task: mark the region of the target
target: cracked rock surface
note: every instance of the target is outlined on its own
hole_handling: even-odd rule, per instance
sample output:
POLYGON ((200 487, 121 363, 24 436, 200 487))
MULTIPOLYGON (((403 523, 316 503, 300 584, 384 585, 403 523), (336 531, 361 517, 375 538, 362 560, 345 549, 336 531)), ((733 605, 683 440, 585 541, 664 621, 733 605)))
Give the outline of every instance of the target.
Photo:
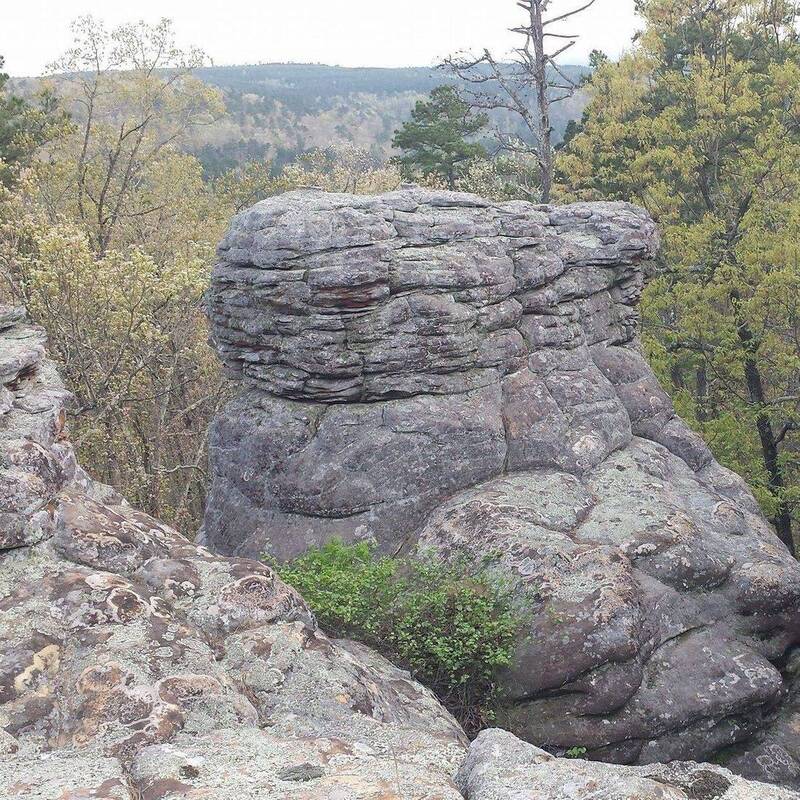
POLYGON ((44 335, 15 310, 0 308, 0 371, 3 403, 0 418, 0 799, 113 800, 340 798, 461 798, 451 779, 467 748, 463 731, 428 691, 373 652, 352 643, 331 641, 320 631, 302 598, 262 563, 212 554, 154 519, 133 509, 111 490, 90 480, 77 465, 63 425, 68 395, 44 352, 44 335))
POLYGON ((556 753, 583 746, 593 759, 632 764, 715 757, 750 776, 800 785, 800 746, 788 668, 800 636, 800 566, 780 543, 742 480, 715 462, 704 443, 682 422, 639 351, 637 303, 659 242, 653 221, 641 209, 622 203, 577 204, 560 208, 518 202, 495 204, 475 196, 410 188, 373 198, 300 191, 264 201, 236 217, 219 250, 208 301, 213 337, 225 365, 243 389, 215 420, 211 433, 212 483, 202 541, 213 550, 242 557, 268 552, 283 560, 331 538, 375 540, 384 552, 422 552, 492 571, 511 587, 524 619, 514 664, 503 679, 507 695, 500 722, 525 739, 556 753))
MULTIPOLYGON (((503 769, 498 768, 494 739, 485 734, 470 747, 454 720, 425 689, 369 649, 351 642, 331 641, 319 630, 303 600, 267 567, 251 560, 216 556, 150 517, 134 510, 111 490, 90 480, 77 466, 64 427, 65 392, 43 349, 44 335, 16 311, 0 308, 0 371, 5 405, 0 415, 0 475, 3 487, 19 487, 0 501, 0 800, 461 800, 468 798, 503 800, 595 800, 599 785, 626 792, 603 797, 638 798, 639 777, 604 765, 581 766, 545 755, 548 764, 532 767, 524 745, 509 734, 501 734, 503 769), (564 784, 564 774, 581 770, 588 780, 564 784)), ((689 765, 689 771, 716 778, 714 799, 781 800, 799 796, 765 784, 738 780, 716 767, 689 765)), ((662 798, 697 799, 682 767, 675 782, 667 771, 662 798)))

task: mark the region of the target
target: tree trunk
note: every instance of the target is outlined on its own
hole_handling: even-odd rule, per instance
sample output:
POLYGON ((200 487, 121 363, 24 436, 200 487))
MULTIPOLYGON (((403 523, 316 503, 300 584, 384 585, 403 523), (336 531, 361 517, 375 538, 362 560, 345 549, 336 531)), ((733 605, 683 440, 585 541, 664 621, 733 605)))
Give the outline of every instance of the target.
POLYGON ((760 442, 763 462, 767 471, 769 487, 777 499, 777 510, 771 520, 781 541, 787 546, 793 555, 797 556, 792 531, 792 523, 791 510, 785 499, 785 483, 779 460, 779 445, 770 419, 765 410, 765 395, 761 373, 754 355, 754 336, 746 323, 739 323, 738 328, 738 335, 747 353, 744 366, 744 370, 749 399, 757 408, 756 425, 760 442))
POLYGON ((695 396, 696 402, 696 417, 699 422, 706 422, 708 419, 708 410, 707 406, 708 400, 708 379, 706 365, 703 361, 696 369, 696 392, 695 396))
POLYGON ((546 203, 550 202, 552 188, 554 165, 549 107, 550 103, 548 93, 547 62, 544 47, 544 33, 541 0, 534 0, 531 4, 531 37, 533 45, 536 67, 534 77, 536 89, 539 123, 539 135, 537 144, 541 190, 541 202, 546 203))

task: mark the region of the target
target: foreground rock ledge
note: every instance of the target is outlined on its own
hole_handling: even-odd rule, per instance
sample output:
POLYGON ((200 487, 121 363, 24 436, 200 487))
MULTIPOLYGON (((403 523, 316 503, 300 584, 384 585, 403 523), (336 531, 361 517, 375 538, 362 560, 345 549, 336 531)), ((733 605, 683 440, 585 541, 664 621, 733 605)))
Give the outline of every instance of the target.
POLYGON ((679 764, 645 770, 555 759, 501 731, 486 732, 470 747, 453 719, 424 688, 371 651, 354 643, 332 641, 319 631, 304 601, 269 569, 254 561, 216 556, 152 518, 133 509, 111 490, 92 481, 76 464, 64 425, 67 396, 52 364, 45 358, 43 332, 26 323, 21 312, 0 307, 0 798, 14 800, 469 800, 588 800, 599 796, 633 800, 798 800, 795 792, 741 779, 715 765, 679 764))
POLYGON ((263 201, 236 218, 220 247, 208 300, 213 336, 223 362, 244 388, 216 419, 211 433, 212 481, 203 540, 217 552, 253 556, 265 551, 286 559, 331 538, 373 539, 384 552, 426 553, 493 572, 512 586, 526 622, 513 666, 504 680, 509 700, 500 721, 520 736, 557 753, 584 746, 592 758, 632 764, 717 756, 747 775, 800 785, 800 736, 789 677, 800 632, 800 567, 777 538, 742 480, 716 463, 704 443, 680 420, 639 350, 637 303, 658 244, 655 226, 643 210, 621 203, 578 204, 559 208, 518 202, 495 204, 474 196, 412 188, 372 198, 300 191, 263 201))

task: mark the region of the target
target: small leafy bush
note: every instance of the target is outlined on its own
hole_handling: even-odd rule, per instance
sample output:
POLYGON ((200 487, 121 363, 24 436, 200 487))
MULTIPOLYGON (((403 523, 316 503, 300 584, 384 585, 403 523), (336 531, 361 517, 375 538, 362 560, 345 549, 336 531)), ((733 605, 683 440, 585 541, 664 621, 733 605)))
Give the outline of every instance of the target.
POLYGON ((285 565, 277 566, 282 578, 299 590, 314 611, 323 629, 333 636, 356 639, 376 649, 394 663, 410 671, 416 679, 430 688, 459 720, 468 734, 474 734, 491 722, 497 697, 496 678, 498 671, 510 664, 518 623, 506 592, 487 578, 468 576, 465 571, 430 562, 376 556, 366 543, 347 545, 335 539, 285 565))
POLYGON ((583 758, 587 751, 587 748, 583 746, 573 746, 565 751, 564 756, 566 758, 578 759, 583 758))

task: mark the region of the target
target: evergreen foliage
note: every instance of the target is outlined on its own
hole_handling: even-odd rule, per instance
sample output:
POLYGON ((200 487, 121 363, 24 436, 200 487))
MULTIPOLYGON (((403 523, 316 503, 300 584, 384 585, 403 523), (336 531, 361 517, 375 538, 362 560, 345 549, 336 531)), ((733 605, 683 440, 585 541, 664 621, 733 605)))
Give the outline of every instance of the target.
POLYGON ((617 63, 601 61, 589 85, 591 99, 578 132, 573 131, 558 163, 568 196, 584 199, 619 198, 645 205, 661 225, 664 241, 662 272, 648 287, 643 301, 644 339, 649 357, 682 414, 706 438, 720 461, 746 477, 785 542, 792 547, 792 527, 800 509, 800 249, 800 45, 795 4, 778 0, 643 0, 637 5, 647 24, 634 49, 617 63))
POLYGON ((41 91, 37 97, 37 105, 33 106, 10 91, 8 86, 9 76, 3 72, 4 58, 0 54, 0 185, 10 186, 19 169, 29 163, 38 147, 54 135, 60 125, 64 124, 66 116, 58 110, 55 96, 50 91, 41 91))
POLYGON ((479 134, 488 122, 487 114, 474 114, 453 86, 440 86, 433 90, 427 100, 417 102, 410 119, 395 133, 392 146, 404 152, 397 160, 405 176, 411 179, 421 176, 425 179, 435 178, 442 179, 450 189, 454 189, 459 178, 465 174, 471 162, 477 159, 486 158, 487 154, 483 145, 471 139, 479 134))

